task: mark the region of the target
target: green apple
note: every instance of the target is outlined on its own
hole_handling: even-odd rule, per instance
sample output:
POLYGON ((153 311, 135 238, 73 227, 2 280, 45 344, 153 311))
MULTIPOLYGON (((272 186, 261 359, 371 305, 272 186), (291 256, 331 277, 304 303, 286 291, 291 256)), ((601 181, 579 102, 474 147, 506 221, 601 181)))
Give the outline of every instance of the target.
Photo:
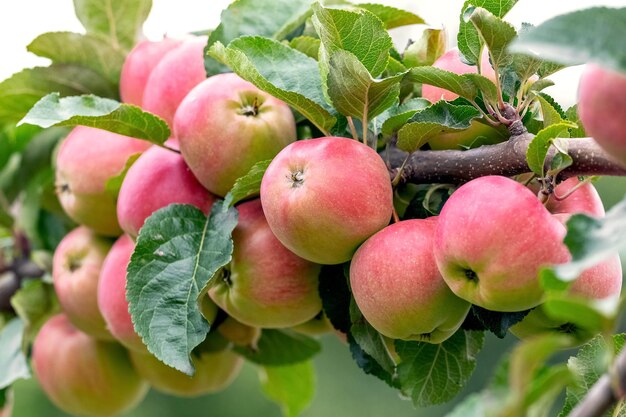
POLYGON ((335 330, 330 321, 323 311, 320 311, 317 315, 310 320, 304 323, 292 327, 292 330, 305 335, 312 336, 320 336, 325 334, 334 332, 335 330))
POLYGON ((261 335, 261 329, 257 327, 252 327, 239 322, 232 317, 229 316, 218 326, 217 331, 227 340, 238 346, 248 346, 255 347, 261 335))

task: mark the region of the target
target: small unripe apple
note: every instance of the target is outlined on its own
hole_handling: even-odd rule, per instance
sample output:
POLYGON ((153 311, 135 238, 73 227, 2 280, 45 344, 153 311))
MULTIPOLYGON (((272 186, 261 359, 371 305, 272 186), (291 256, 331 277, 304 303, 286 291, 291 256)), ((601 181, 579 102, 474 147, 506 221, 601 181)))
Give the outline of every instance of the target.
POLYGON ((141 106, 142 104, 144 90, 149 76, 152 71, 165 55, 180 45, 183 40, 165 37, 161 41, 155 41, 143 40, 136 45, 125 58, 120 77, 120 95, 123 102, 141 106))
POLYGON ((350 283, 355 300, 360 310, 369 323, 383 335, 393 339, 413 340, 434 343, 441 343, 452 335, 462 324, 470 308, 470 303, 456 296, 449 288, 438 270, 433 253, 434 236, 438 218, 432 217, 425 219, 408 220, 390 225, 368 239, 356 252, 350 266, 350 283))
POLYGON ((626 164, 626 130, 623 125, 626 118, 626 74, 592 64, 588 64, 585 69, 580 79, 578 96, 579 100, 578 107, 578 114, 587 134, 595 139, 598 144, 623 164, 626 164))
POLYGON ((259 199, 238 205, 239 222, 233 233, 234 250, 231 263, 210 289, 209 294, 216 304, 239 322, 255 327, 268 328, 279 328, 290 327, 304 322, 314 317, 321 309, 321 301, 318 294, 318 278, 320 266, 305 260, 292 253, 279 242, 270 229, 264 215, 259 199))
POLYGON ((98 341, 77 330, 64 315, 58 315, 53 317, 42 327, 33 344, 32 365, 42 389, 55 405, 66 412, 77 416, 96 417, 111 417, 132 409, 142 400, 147 391, 147 386, 135 371, 129 359, 127 351, 115 343, 98 341))
POLYGON ((53 258, 53 268, 52 272, 55 291, 59 299, 60 305, 72 324, 82 331, 95 338, 107 340, 114 340, 106 327, 106 323, 98 307, 98 283, 103 262, 113 242, 97 235, 91 230, 85 227, 78 227, 65 236, 56 249, 53 258))
POLYGON ((200 182, 212 193, 223 196, 231 189, 237 179, 245 175, 255 163, 272 158, 287 145, 296 140, 295 119, 289 107, 283 102, 260 90, 252 84, 242 79, 232 72, 213 76, 199 84, 185 97, 175 115, 174 128, 184 158, 200 182))
POLYGON ((127 172, 120 190, 117 205, 117 214, 120 226, 131 237, 136 238, 146 218, 150 216, 154 211, 174 203, 194 205, 207 214, 216 198, 199 183, 180 155, 164 148, 154 146, 139 157, 127 172))
POLYGON ((391 182, 387 167, 379 155, 366 145, 351 139, 336 137, 326 137, 294 142, 276 156, 263 176, 260 193, 264 212, 271 229, 278 239, 289 249, 301 257, 320 264, 340 264, 350 259, 360 244, 369 237, 389 224, 391 218, 393 201, 391 182))
POLYGON ((81 126, 74 128, 61 144, 56 159, 56 188, 60 203, 70 218, 78 223, 86 226, 103 235, 110 236, 117 236, 122 233, 117 220, 116 209, 117 193, 111 192, 105 188, 107 180, 116 175, 120 174, 124 168, 129 157, 145 150, 151 146, 149 142, 140 140, 98 129, 81 126))

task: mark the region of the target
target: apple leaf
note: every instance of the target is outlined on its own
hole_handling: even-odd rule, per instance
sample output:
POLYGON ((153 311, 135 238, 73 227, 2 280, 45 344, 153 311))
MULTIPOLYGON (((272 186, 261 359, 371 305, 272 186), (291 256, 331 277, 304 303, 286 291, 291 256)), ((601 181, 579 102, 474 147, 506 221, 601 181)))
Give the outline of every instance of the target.
POLYGON ((172 204, 155 212, 147 219, 138 236, 136 247, 127 269, 127 282, 126 289, 130 312, 136 331, 142 338, 149 351, 166 364, 189 375, 193 375, 194 369, 189 356, 193 349, 204 340, 211 326, 202 316, 197 302, 218 270, 231 261, 233 246, 231 235, 237 223, 238 214, 236 208, 230 208, 227 201, 219 201, 214 204, 208 218, 198 209, 189 205, 172 204))
POLYGON ((135 153, 137 154, 130 155, 121 171, 118 174, 107 179, 105 185, 105 190, 114 196, 118 195, 122 185, 127 173, 130 168, 136 161, 141 155, 141 153, 135 153))
POLYGON ((153 0, 74 0, 74 6, 76 15, 88 33, 105 38, 112 46, 127 50, 132 48, 141 32, 143 24, 151 10, 153 0))
MULTIPOLYGON (((523 54, 512 54, 512 59, 511 66, 521 81, 528 80, 532 76, 537 73, 543 61, 537 57, 523 54)), ((532 24, 523 22, 518 34, 520 35, 529 31, 534 27, 532 24)))
POLYGON ((536 174, 543 177, 544 166, 548 152, 553 140, 560 137, 567 137, 568 129, 575 126, 569 122, 564 121, 545 128, 538 132, 529 145, 526 154, 526 158, 530 169, 536 174))
POLYGON ((401 360, 397 368, 398 376, 402 392, 412 399, 413 403, 417 408, 446 402, 454 398, 465 385, 476 365, 476 355, 482 348, 484 341, 484 334, 480 332, 472 332, 460 330, 441 344, 434 344, 408 341, 396 340, 395 344, 396 350, 401 360))
POLYGON ((477 31, 482 41, 488 47, 493 66, 497 68, 504 66, 511 62, 511 56, 507 53, 506 48, 517 35, 517 33, 513 26, 498 17, 485 8, 479 7, 469 7, 465 10, 464 17, 465 20, 472 23, 477 31))
POLYGON ((626 72, 626 51, 620 43, 616 41, 616 36, 626 33, 626 8, 595 7, 573 12, 555 17, 524 33, 511 45, 511 50, 517 52, 531 55, 560 64, 569 65, 577 65, 592 61, 617 71, 626 72))
POLYGON ((490 311, 478 306, 473 305, 470 311, 470 315, 472 315, 474 320, 477 320, 483 326, 476 329, 477 330, 487 330, 489 331, 502 340, 506 336, 510 327, 523 320, 530 310, 518 312, 498 312, 490 311))
POLYGON ((570 128, 569 132, 571 138, 581 138, 588 137, 583 126, 578 114, 578 105, 574 105, 568 109, 565 113, 566 119, 576 124, 578 126, 575 128, 570 128))
POLYGON ((498 102, 499 97, 496 85, 488 78, 478 74, 469 73, 462 76, 472 81, 477 88, 481 92, 483 99, 483 101, 491 104, 495 107, 498 102))
POLYGON ((356 343, 369 355, 388 373, 392 375, 395 373, 395 364, 391 356, 389 349, 385 343, 384 336, 371 326, 359 310, 356 302, 352 298, 350 308, 350 312, 352 323, 350 332, 356 343))
POLYGON ((421 36, 406 48, 403 54, 403 62, 407 67, 430 66, 441 56, 445 53, 447 37, 444 29, 436 29, 428 28, 423 31, 421 36))
POLYGON ((563 120, 567 120, 566 116, 559 104, 550 96, 544 93, 540 93, 537 97, 541 107, 542 115, 545 128, 546 127, 563 122, 563 120))
POLYGON ((39 279, 32 279, 23 281, 22 287, 11 297, 11 304, 15 311, 22 321, 24 329, 24 339, 25 345, 33 341, 36 335, 45 322, 52 316, 60 312, 60 306, 53 285, 46 283, 39 279))
POLYGON ((561 65, 553 62, 545 61, 540 65, 538 72, 537 72, 540 78, 544 78, 555 73, 555 72, 559 71, 564 68, 565 68, 565 65, 561 65))
POLYGON ((319 55, 319 50, 321 42, 318 38, 314 38, 310 36, 300 36, 291 40, 289 44, 290 47, 297 50, 314 59, 317 60, 319 55))
POLYGON ((280 405, 284 417, 299 417, 303 411, 308 408, 314 397, 316 384, 315 369, 311 360, 290 365, 278 366, 267 366, 259 368, 259 377, 262 390, 268 398, 280 405))
POLYGON ((323 133, 328 133, 338 120, 330 113, 334 110, 326 103, 322 90, 322 84, 317 61, 294 49, 281 43, 270 39, 258 37, 243 37, 233 41, 226 47, 220 43, 215 43, 210 50, 209 54, 227 65, 241 77, 254 84, 259 88, 284 101, 298 111, 319 128, 323 133))
POLYGON ((422 18, 408 11, 402 10, 391 6, 371 3, 364 3, 360 4, 357 4, 356 7, 366 10, 377 16, 383 23, 387 30, 398 27, 416 24, 424 24, 425 22, 422 18))
POLYGON ((407 80, 412 82, 426 84, 445 89, 468 99, 472 100, 477 96, 478 92, 476 85, 470 78, 448 71, 433 67, 426 66, 411 68, 406 77, 407 80))
POLYGON ((237 179, 233 187, 230 192, 231 197, 230 205, 232 206, 245 199, 259 195, 262 178, 271 161, 271 160, 256 162, 246 175, 237 179))
POLYGON ((537 81, 530 86, 529 91, 536 92, 538 92, 544 90, 544 89, 549 87, 555 85, 553 81, 549 79, 544 78, 537 81))
POLYGON ((235 346, 234 350, 250 361, 259 365, 272 366, 279 366, 295 364, 307 361, 322 350, 319 342, 312 338, 287 329, 263 329, 260 338, 255 347, 247 346, 235 346))
POLYGON ((397 104, 389 108, 377 117, 375 122, 379 124, 378 128, 385 136, 390 136, 397 132, 418 110, 422 110, 431 105, 431 104, 428 100, 421 98, 415 98, 406 101, 401 104, 397 104))
POLYGON ((612 332, 615 327, 618 300, 614 297, 607 300, 591 300, 580 297, 573 296, 561 291, 554 291, 549 293, 545 301, 541 306, 542 309, 549 318, 573 325, 577 332, 583 332, 586 334, 593 335, 605 332, 608 334, 612 332))
POLYGON ((351 295, 348 283, 348 273, 349 263, 337 265, 323 265, 319 275, 319 286, 318 288, 324 312, 335 329, 345 334, 349 333, 351 325, 350 310, 351 295))
POLYGON ((165 121, 155 115, 144 111, 139 107, 92 95, 74 96, 61 98, 58 93, 52 93, 40 99, 18 124, 26 123, 46 128, 52 126, 74 126, 81 125, 101 129, 135 138, 147 140, 158 145, 162 144, 170 137, 170 131, 165 121))
POLYGON ((464 18, 466 12, 469 7, 480 7, 485 9, 500 19, 505 16, 517 2, 517 0, 466 0, 463 6, 460 16, 460 22, 459 31, 457 37, 457 41, 459 49, 465 61, 471 65, 475 65, 480 59, 483 46, 482 40, 473 24, 464 18))
POLYGON ((398 389, 400 387, 395 373, 390 373, 381 366, 378 361, 366 352, 356 341, 351 333, 348 332, 347 339, 352 357, 357 365, 365 374, 374 376, 381 380, 391 387, 398 389))
POLYGON ((22 349, 22 343, 24 331, 24 322, 17 317, 10 320, 0 331, 0 389, 7 387, 17 380, 30 378, 30 373, 26 357, 22 349))

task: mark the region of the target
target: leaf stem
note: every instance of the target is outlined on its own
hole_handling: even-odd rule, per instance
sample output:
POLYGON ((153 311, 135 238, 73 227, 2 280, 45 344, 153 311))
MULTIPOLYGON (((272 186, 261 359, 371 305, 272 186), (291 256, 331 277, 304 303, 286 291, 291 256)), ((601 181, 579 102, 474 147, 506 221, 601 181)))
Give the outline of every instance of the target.
POLYGON ((348 116, 347 119, 352 135, 354 140, 360 141, 359 140, 359 139, 354 122, 351 116, 348 116))

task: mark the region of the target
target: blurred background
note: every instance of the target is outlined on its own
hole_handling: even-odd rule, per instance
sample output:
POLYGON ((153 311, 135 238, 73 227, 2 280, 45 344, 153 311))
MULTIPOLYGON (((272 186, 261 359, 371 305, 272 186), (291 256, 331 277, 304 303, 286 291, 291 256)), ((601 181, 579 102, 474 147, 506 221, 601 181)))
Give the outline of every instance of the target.
MULTIPOLYGON (((322 338, 323 351, 315 360, 317 372, 317 393, 312 405, 302 416, 307 417, 374 417, 392 415, 396 417, 436 417, 445 415, 454 406, 454 402, 442 406, 416 410, 409 401, 400 398, 396 392, 374 377, 365 375, 351 359, 347 346, 332 334, 322 338)), ((81 31, 81 26, 74 15, 72 0, 24 0, 0 2, 0 39, 0 81, 23 68, 47 64, 46 60, 28 53, 24 47, 39 34, 50 31, 81 31)), ((279 409, 262 395, 255 368, 247 364, 242 373, 235 383, 222 393, 192 400, 172 397, 151 392, 142 405, 123 417, 188 417, 195 416, 244 417, 253 416, 272 417, 281 415, 279 409)), ((176 35, 215 27, 219 22, 220 11, 231 2, 227 0, 155 0, 151 14, 145 25, 145 33, 148 38, 157 39, 165 34, 176 35)), ((506 18, 518 28, 522 21, 537 24, 555 15, 577 9, 600 5, 626 7, 626 1, 606 1, 572 0, 568 1, 521 0, 506 18)), ((455 41, 459 15, 463 0, 448 0, 435 2, 428 0, 379 0, 379 2, 414 11, 425 19, 431 26, 447 28, 451 46, 455 41)), ((59 417, 67 415, 54 408, 33 380, 18 382, 15 387, 14 417, 59 417)), ((501 341, 488 335, 485 349, 479 354, 477 369, 459 399, 482 388, 488 380, 499 360, 516 342, 512 335, 501 341)), ((551 77, 558 84, 547 91, 565 108, 575 103, 576 89, 580 68, 570 68, 551 77)), ((596 185, 608 209, 626 194, 626 178, 602 178, 596 185)), ((418 36, 424 26, 413 26, 392 31, 398 48, 402 51, 409 38, 418 36)))

